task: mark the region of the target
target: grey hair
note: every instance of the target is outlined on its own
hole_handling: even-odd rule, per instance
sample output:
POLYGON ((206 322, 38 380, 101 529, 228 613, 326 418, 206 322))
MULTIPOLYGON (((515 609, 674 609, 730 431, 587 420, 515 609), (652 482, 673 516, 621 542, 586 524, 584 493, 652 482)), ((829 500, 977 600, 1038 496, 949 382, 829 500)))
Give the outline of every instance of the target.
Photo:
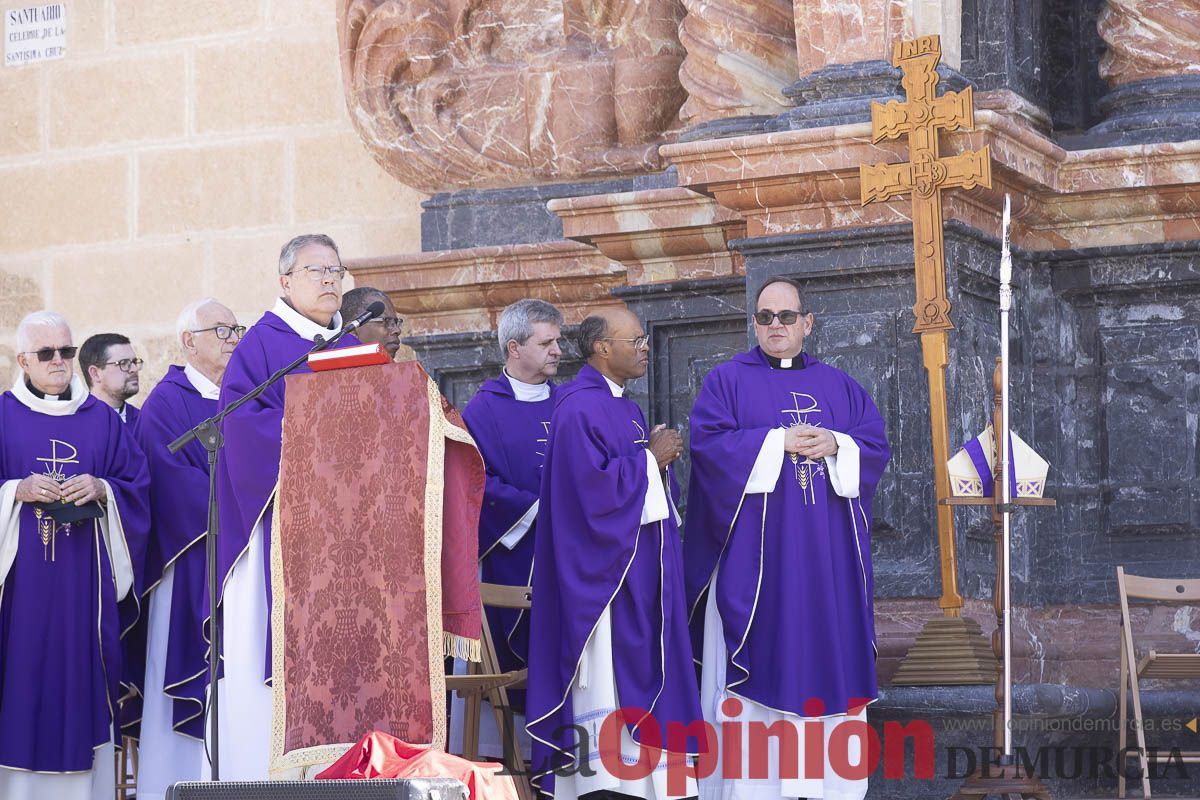
POLYGON ((209 296, 191 303, 182 310, 177 320, 176 328, 177 340, 181 342, 183 333, 196 329, 199 324, 198 315, 199 310, 211 304, 222 305, 216 298, 209 296))
POLYGON ((578 343, 581 355, 585 360, 591 358, 594 354, 594 347, 597 342, 608 336, 608 322, 604 317, 596 316, 589 316, 583 320, 579 327, 578 334, 578 343))
POLYGON ((63 327, 70 331, 70 327, 66 319, 61 315, 55 312, 46 310, 29 313, 20 322, 17 327, 15 336, 17 351, 22 352, 28 352, 32 347, 32 329, 37 328, 54 328, 63 327))
POLYGON ((533 323, 550 323, 561 327, 564 319, 558 309, 548 302, 533 297, 517 301, 505 308, 498 321, 497 337, 502 351, 507 354, 507 341, 514 340, 520 345, 524 345, 533 334, 533 323))
POLYGON ((324 234, 303 234, 292 239, 284 245, 280 252, 278 264, 278 271, 280 275, 290 272, 296 265, 298 251, 306 246, 315 244, 330 248, 338 255, 340 262, 340 254, 334 241, 328 236, 324 234))

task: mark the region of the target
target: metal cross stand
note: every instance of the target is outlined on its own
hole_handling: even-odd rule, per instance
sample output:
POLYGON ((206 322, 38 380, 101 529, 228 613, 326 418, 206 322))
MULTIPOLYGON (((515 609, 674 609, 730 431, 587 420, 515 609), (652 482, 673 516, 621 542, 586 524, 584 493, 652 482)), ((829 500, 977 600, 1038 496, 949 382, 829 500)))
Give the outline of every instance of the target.
POLYGON ((995 472, 992 497, 950 497, 943 501, 948 506, 991 506, 997 544, 997 576, 993 596, 993 604, 997 619, 997 629, 992 638, 993 651, 997 661, 996 708, 993 714, 993 745, 998 754, 996 762, 986 762, 965 780, 951 800, 967 800, 990 797, 1012 800, 1023 798, 1050 800, 1049 792, 1035 775, 1031 775, 1014 755, 1012 743, 1011 572, 1011 514, 1020 506, 1055 506, 1054 499, 1035 497, 1013 498, 1010 480, 1012 459, 1009 416, 1009 315, 1012 305, 1012 267, 1009 243, 1010 203, 1006 194, 1004 208, 999 300, 1001 353, 993 376, 994 402, 993 437, 996 447, 995 472))

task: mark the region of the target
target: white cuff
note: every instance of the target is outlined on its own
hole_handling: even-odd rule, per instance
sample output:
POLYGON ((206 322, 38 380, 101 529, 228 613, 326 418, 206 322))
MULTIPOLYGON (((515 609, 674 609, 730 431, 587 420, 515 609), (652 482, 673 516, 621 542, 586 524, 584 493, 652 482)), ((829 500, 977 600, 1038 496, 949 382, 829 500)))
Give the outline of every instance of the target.
POLYGON ((116 586, 116 599, 120 602, 133 587, 134 577, 133 562, 127 545, 116 499, 108 480, 101 479, 107 494, 106 516, 100 518, 99 522, 112 567, 116 586))
POLYGON ((0 587, 4 583, 14 561, 17 553, 19 539, 20 519, 23 504, 15 498, 16 490, 20 480, 13 479, 3 483, 0 487, 0 587))
POLYGON ((841 497, 851 499, 859 497, 860 491, 860 448, 852 437, 840 432, 832 431, 839 447, 836 454, 825 457, 830 483, 836 494, 841 497))
POLYGON ((674 501, 673 494, 670 489, 671 466, 667 465, 666 470, 667 474, 664 480, 664 487, 667 500, 670 506, 671 515, 675 521, 676 525, 682 530, 683 525, 683 521, 674 501))
POLYGON ((663 520, 667 518, 670 512, 666 494, 656 458, 650 450, 646 448, 645 452, 647 460, 647 489, 641 517, 641 525, 663 520))
POLYGON ((784 444, 786 432, 784 428, 776 428, 769 431, 762 445, 746 485, 745 494, 769 493, 773 491, 778 481, 784 458, 784 444))
POLYGON ((530 529, 536 517, 540 503, 540 499, 531 504, 531 506, 512 528, 499 539, 499 543, 509 550, 514 549, 521 540, 530 529))

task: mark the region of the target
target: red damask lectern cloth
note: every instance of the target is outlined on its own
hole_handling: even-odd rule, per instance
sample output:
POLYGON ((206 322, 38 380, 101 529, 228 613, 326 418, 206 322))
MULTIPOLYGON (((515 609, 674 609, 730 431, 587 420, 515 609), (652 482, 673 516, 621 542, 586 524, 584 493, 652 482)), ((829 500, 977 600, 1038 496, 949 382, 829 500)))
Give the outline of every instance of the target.
POLYGON ((478 660, 481 628, 477 560, 477 527, 484 486, 484 464, 458 413, 448 404, 418 362, 411 362, 288 376, 279 487, 272 531, 271 562, 274 713, 270 770, 274 776, 336 759, 365 734, 380 730, 417 746, 444 747, 446 731, 443 657, 453 655, 478 660))

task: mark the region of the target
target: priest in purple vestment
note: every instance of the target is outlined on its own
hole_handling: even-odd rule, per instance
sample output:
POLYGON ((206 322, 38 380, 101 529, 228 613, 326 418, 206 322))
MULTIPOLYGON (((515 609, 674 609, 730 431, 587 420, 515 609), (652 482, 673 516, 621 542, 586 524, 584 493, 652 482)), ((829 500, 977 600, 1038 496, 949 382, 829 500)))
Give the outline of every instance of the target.
POLYGON ((67 321, 57 313, 42 311, 27 316, 16 330, 17 362, 21 370, 11 390, 0 396, 0 605, 0 796, 8 800, 110 800, 114 792, 114 718, 124 673, 121 640, 137 619, 147 533, 149 478, 145 460, 121 418, 94 396, 71 371, 76 351, 67 321))
POLYGON ((80 370, 89 389, 97 398, 115 410, 125 424, 133 425, 141 410, 129 402, 140 390, 140 370, 145 362, 136 355, 128 337, 118 333, 100 333, 87 338, 79 348, 78 357, 80 370))
MULTIPOLYGON (((688 602, 697 649, 703 648, 701 690, 705 716, 718 732, 747 729, 747 722, 791 723, 797 738, 784 741, 800 755, 800 769, 791 775, 773 757, 767 772, 750 773, 756 755, 745 740, 741 745, 743 768, 738 774, 727 764, 700 782, 702 800, 793 797, 849 800, 866 795, 866 774, 844 767, 865 762, 865 739, 852 735, 848 753, 825 754, 824 764, 808 764, 804 737, 845 723, 865 734, 865 705, 877 697, 872 568, 870 557, 871 500, 890 456, 883 420, 866 391, 847 374, 802 352, 814 318, 804 308, 799 285, 788 279, 772 279, 758 292, 754 322, 759 346, 714 368, 705 378, 691 416, 691 468, 684 550, 688 602), (743 723, 723 730, 725 722, 743 723)), ((731 743, 721 740, 721 752, 731 751, 731 743)))
MULTIPOLYGON (((223 711, 220 715, 221 779, 256 780, 267 779, 272 717, 269 580, 271 507, 279 475, 285 384, 282 380, 223 420, 224 444, 217 470, 219 508, 218 563, 223 619, 223 676, 217 687, 223 711)), ((345 273, 336 245, 328 236, 318 234, 295 237, 282 248, 277 268, 283 295, 246 333, 231 358, 223 378, 219 404, 224 407, 247 394, 276 371, 311 349, 317 336, 330 337, 343 325, 339 310, 345 273)), ((336 346, 360 344, 356 338, 347 334, 336 346)), ((295 372, 310 371, 304 363, 295 372)))
POLYGON ((208 526, 209 472, 205 447, 196 439, 172 455, 167 446, 174 440, 216 413, 221 381, 231 355, 245 330, 230 309, 210 296, 189 304, 177 318, 177 339, 185 357, 185 366, 172 365, 149 395, 132 430, 146 457, 150 468, 152 525, 146 560, 143 604, 148 610, 142 627, 145 674, 139 744, 138 798, 160 800, 172 782, 200 780, 206 760, 204 745, 206 692, 208 685, 208 650, 204 625, 208 607, 205 534, 208 526))
POLYGON ((669 728, 701 720, 686 617, 678 519, 667 489, 666 467, 683 451, 679 433, 660 425, 649 431, 639 405, 622 396, 627 381, 644 376, 648 361, 648 340, 639 321, 630 311, 611 309, 585 319, 580 328, 580 350, 588 360, 574 381, 557 389, 541 485, 535 552, 527 702, 528 730, 533 741, 533 781, 540 792, 568 800, 596 791, 660 800, 696 793, 691 779, 677 792, 668 787, 668 769, 682 773, 687 745, 657 756, 669 728), (619 767, 637 760, 640 743, 647 745, 646 769, 627 772, 619 767))
MULTIPOLYGON (((486 465, 486 486, 479 526, 479 557, 483 582, 515 586, 530 586, 534 551, 534 527, 555 388, 550 379, 558 373, 562 315, 551 303, 531 298, 514 302, 501 313, 496 332, 506 360, 500 375, 484 383, 462 413, 486 465)), ((501 670, 524 669, 528 659, 528 614, 521 610, 486 608, 487 618, 501 670)), ((502 758, 501 740, 494 728, 493 714, 481 715, 481 754, 502 758)), ((515 723, 519 732, 524 733, 524 691, 510 690, 507 698, 517 713, 515 723)))

